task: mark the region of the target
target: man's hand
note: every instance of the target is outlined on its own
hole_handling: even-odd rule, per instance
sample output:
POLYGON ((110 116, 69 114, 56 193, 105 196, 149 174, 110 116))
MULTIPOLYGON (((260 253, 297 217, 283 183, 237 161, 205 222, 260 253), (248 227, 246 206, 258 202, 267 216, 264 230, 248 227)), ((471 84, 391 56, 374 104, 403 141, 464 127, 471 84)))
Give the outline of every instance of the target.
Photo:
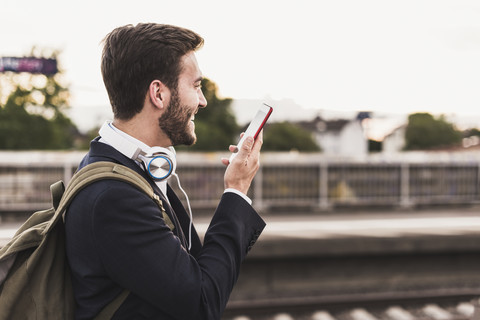
MULTIPOLYGON (((255 140, 251 137, 247 137, 237 155, 232 161, 232 163, 229 163, 229 159, 223 157, 221 162, 228 166, 225 173, 224 180, 225 188, 232 188, 246 194, 255 175, 259 168, 260 162, 260 150, 263 143, 263 129, 255 140)), ((232 145, 228 148, 232 152, 236 151, 237 146, 232 145)))

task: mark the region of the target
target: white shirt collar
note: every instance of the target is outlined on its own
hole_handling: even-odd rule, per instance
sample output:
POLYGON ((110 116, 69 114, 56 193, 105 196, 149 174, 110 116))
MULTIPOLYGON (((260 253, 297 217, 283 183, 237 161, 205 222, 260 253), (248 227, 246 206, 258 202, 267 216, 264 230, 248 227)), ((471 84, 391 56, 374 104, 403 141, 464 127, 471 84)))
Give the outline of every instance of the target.
MULTIPOLYGON (((123 131, 114 126, 111 122, 111 126, 117 134, 121 135, 124 138, 128 140, 137 146, 144 152, 148 154, 149 149, 151 149, 151 147, 139 140, 135 138, 123 131)), ((159 181, 155 181, 156 184, 160 189, 163 194, 167 200, 168 202, 167 193, 167 179, 165 180, 159 181)), ((144 171, 145 169, 143 165, 139 160, 135 159, 134 159, 138 166, 139 165, 144 171)), ((113 146, 108 143, 105 139, 102 138, 98 141, 107 144, 113 147, 113 146)), ((122 151, 118 150, 116 150, 120 152, 122 151)))

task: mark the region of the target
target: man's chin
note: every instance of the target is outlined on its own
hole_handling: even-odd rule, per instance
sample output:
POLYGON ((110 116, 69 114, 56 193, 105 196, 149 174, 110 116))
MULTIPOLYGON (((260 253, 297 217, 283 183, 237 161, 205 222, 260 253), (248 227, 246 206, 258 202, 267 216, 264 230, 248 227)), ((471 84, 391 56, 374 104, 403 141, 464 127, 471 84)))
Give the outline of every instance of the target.
POLYGON ((186 146, 190 146, 194 145, 197 141, 197 139, 196 135, 192 135, 194 136, 185 137, 174 142, 173 145, 176 146, 182 145, 186 146))
POLYGON ((197 140, 196 137, 190 141, 185 143, 184 145, 187 146, 194 146, 192 145, 196 144, 197 140))

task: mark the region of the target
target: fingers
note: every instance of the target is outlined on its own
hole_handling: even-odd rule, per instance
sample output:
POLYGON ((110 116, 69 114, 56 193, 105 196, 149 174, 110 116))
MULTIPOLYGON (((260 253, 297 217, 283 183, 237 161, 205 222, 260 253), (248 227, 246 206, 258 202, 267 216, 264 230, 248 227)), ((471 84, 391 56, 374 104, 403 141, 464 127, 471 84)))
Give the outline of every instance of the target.
MULTIPOLYGON (((263 131, 262 129, 255 140, 253 137, 247 137, 242 145, 242 151, 235 145, 229 145, 229 151, 233 153, 238 153, 237 157, 239 157, 244 161, 248 159, 252 153, 258 155, 260 151, 261 147, 263 143, 263 131)), ((230 160, 226 158, 221 158, 222 164, 226 165, 230 164, 230 160)), ((243 137, 245 133, 241 132, 241 137, 243 137)))
POLYGON ((228 158, 221 158, 221 162, 225 165, 227 165, 225 166, 229 165, 230 162, 228 158))
POLYGON ((252 152, 258 151, 259 152, 262 146, 263 142, 263 129, 262 129, 255 140, 255 143, 253 147, 252 152))
MULTIPOLYGON (((246 137, 238 151, 237 155, 233 158, 232 163, 229 163, 229 159, 223 158, 222 163, 227 166, 224 178, 224 183, 226 188, 232 188, 240 191, 246 194, 255 175, 260 165, 260 149, 264 139, 261 132, 255 140, 251 137, 246 137)), ((229 149, 232 152, 239 148, 236 146, 230 146, 229 149)))
POLYGON ((254 140, 253 137, 247 137, 244 141, 241 147, 241 151, 240 149, 239 152, 243 151, 244 153, 248 155, 251 151, 254 144, 254 140))
POLYGON ((255 140, 251 137, 247 137, 244 142, 242 146, 242 150, 240 150, 244 153, 239 153, 238 156, 244 156, 240 159, 245 159, 249 158, 253 156, 256 159, 258 159, 261 147, 263 143, 263 131, 261 131, 255 140))

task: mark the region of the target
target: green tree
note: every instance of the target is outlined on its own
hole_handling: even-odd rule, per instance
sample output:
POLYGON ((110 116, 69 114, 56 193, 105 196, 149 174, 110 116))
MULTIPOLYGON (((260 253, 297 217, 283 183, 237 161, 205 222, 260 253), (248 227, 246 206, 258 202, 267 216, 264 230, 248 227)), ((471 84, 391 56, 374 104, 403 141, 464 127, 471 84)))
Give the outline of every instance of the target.
POLYGON ((461 133, 457 130, 453 124, 448 122, 443 115, 435 119, 430 113, 417 113, 409 115, 406 131, 406 143, 405 150, 426 150, 434 148, 456 145, 461 141, 461 133))
MULTIPOLYGON (((3 88, 1 94, 5 94, 6 99, 0 98, 0 149, 24 150, 35 149, 67 149, 73 147, 78 130, 71 120, 62 112, 69 107, 68 101, 70 97, 68 87, 62 85, 62 72, 50 76, 23 73, 17 74, 9 72, 0 75, 3 88)), ((53 52, 49 58, 57 58, 57 53, 53 52)), ((35 55, 35 48, 31 55, 35 55)))
POLYGON ((465 130, 464 135, 465 137, 476 136, 480 137, 480 130, 477 128, 472 128, 465 130))
MULTIPOLYGON (((218 97, 218 86, 213 82, 208 79, 202 79, 202 90, 207 100, 208 104, 206 108, 200 110, 195 116, 195 129, 197 136, 197 144, 185 150, 206 151, 223 151, 227 150, 229 145, 234 144, 235 139, 238 135, 238 127, 235 116, 231 108, 232 99, 228 98, 222 99, 218 97)), ((182 147, 178 149, 186 149, 182 147)))
POLYGON ((314 140, 311 133, 297 125, 287 122, 281 122, 269 124, 265 127, 262 151, 288 151, 295 150, 305 152, 316 152, 321 150, 320 148, 314 140))

